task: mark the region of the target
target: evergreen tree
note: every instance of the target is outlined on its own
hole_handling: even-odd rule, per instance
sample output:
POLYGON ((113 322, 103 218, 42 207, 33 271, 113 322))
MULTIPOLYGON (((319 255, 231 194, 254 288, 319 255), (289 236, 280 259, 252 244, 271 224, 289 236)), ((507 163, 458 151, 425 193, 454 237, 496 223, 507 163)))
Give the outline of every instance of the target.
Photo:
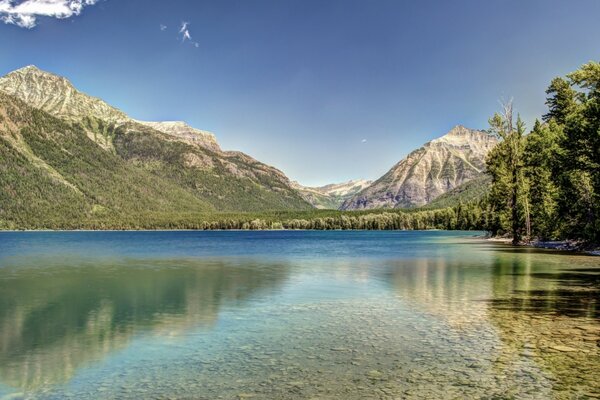
POLYGON ((515 127, 513 123, 513 112, 511 103, 506 103, 502 114, 497 113, 489 120, 492 131, 503 140, 488 154, 487 165, 488 171, 492 177, 492 184, 489 199, 493 216, 490 228, 492 234, 500 234, 509 232, 512 236, 514 245, 521 241, 525 224, 526 210, 526 188, 523 173, 524 124, 519 116, 515 127))
POLYGON ((557 77, 552 80, 550 85, 546 91, 547 96, 546 104, 549 110, 543 117, 544 121, 548 122, 553 119, 559 124, 564 124, 568 115, 573 112, 576 106, 576 99, 578 96, 577 92, 572 88, 567 80, 557 77))
POLYGON ((536 120, 533 130, 526 138, 523 158, 525 166, 524 173, 528 183, 528 207, 531 217, 531 230, 534 236, 544 239, 554 238, 558 236, 559 223, 558 206, 559 189, 554 177, 558 174, 559 167, 557 163, 559 151, 559 141, 563 132, 553 118, 549 124, 543 124, 536 120))
MULTIPOLYGON (((571 86, 577 87, 580 91, 576 94, 574 104, 567 104, 560 109, 561 113, 566 115, 563 122, 564 136, 561 142, 562 156, 560 161, 562 169, 561 190, 561 213, 566 223, 566 229, 565 234, 570 237, 583 239, 597 243, 600 241, 600 221, 598 216, 600 212, 600 73, 600 63, 590 62, 568 76, 571 86)), ((558 103, 558 92, 549 100, 558 103)))

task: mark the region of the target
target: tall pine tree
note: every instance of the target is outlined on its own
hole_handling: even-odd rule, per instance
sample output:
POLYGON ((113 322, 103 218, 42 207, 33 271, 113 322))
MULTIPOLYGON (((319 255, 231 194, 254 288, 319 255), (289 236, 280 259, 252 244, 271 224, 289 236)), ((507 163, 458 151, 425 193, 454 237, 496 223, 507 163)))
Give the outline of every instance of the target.
POLYGON ((524 162, 524 175, 527 180, 528 194, 527 203, 530 216, 532 235, 543 239, 550 239, 558 237, 560 226, 558 216, 558 205, 559 189, 555 178, 560 169, 557 162, 560 150, 559 144, 562 134, 562 128, 553 119, 548 125, 536 121, 532 132, 526 136, 523 158, 524 162))
POLYGON ((489 153, 487 161, 487 168, 492 178, 492 184, 489 199, 493 216, 490 228, 493 234, 511 233, 514 245, 522 240, 527 214, 526 184, 523 172, 523 159, 524 141, 523 137, 525 130, 524 124, 519 116, 515 125, 513 121, 513 115, 512 102, 504 105, 503 114, 496 113, 490 120, 491 129, 502 141, 489 153))
POLYGON ((558 126, 561 132, 558 139, 559 149, 554 159, 555 166, 553 171, 559 192, 557 198, 559 219, 562 225, 562 236, 596 243, 600 243, 600 63, 591 62, 582 66, 579 70, 567 75, 567 79, 554 78, 546 92, 548 96, 546 103, 550 111, 544 116, 545 120, 558 126))

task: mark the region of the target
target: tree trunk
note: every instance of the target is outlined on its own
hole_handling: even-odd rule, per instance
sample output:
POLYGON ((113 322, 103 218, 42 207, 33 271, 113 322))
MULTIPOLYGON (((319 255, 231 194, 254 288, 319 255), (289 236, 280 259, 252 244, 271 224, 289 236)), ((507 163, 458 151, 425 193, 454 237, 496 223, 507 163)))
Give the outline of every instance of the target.
POLYGON ((518 173, 515 166, 513 167, 512 176, 512 213, 512 230, 513 240, 512 239, 513 246, 519 244, 521 240, 520 234, 518 206, 518 173))

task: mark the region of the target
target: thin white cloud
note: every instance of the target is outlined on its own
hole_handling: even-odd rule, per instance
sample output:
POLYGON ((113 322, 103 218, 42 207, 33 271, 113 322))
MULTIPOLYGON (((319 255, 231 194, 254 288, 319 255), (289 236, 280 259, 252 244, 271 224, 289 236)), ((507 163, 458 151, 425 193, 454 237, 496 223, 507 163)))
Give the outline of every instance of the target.
POLYGON ((198 42, 192 40, 192 37, 189 28, 188 28, 190 24, 187 22, 182 22, 180 26, 179 33, 181 35, 181 39, 182 43, 186 41, 186 40, 190 42, 195 48, 199 48, 199 46, 200 46, 198 42))
POLYGON ((163 24, 160 24, 160 29, 161 31, 165 31, 167 28, 167 26, 163 24))
POLYGON ((18 25, 17 26, 30 29, 36 26, 38 17, 49 17, 61 19, 69 18, 80 14, 84 7, 96 4, 99 0, 0 0, 0 19, 3 23, 18 25))
POLYGON ((362 138, 361 143, 367 143, 367 139, 363 139, 362 138))
POLYGON ((180 27, 179 34, 181 34, 182 38, 182 42, 185 42, 185 40, 191 40, 191 35, 188 28, 189 23, 187 22, 182 22, 180 27))

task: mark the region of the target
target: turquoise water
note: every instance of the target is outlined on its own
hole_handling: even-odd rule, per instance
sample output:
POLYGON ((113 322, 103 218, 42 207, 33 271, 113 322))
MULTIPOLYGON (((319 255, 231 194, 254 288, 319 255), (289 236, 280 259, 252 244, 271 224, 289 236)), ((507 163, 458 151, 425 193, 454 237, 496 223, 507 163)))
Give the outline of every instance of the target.
POLYGON ((477 239, 474 232, 183 232, 0 232, 0 398, 85 399, 159 398, 194 399, 361 399, 484 398, 579 399, 600 397, 600 258, 507 246, 477 239))

